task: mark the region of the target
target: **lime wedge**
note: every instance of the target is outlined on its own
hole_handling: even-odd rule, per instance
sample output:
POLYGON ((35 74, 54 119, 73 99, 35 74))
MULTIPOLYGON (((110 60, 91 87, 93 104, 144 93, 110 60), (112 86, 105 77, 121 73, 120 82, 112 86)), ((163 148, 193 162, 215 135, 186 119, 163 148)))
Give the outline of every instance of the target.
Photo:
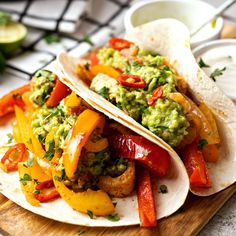
POLYGON ((0 25, 0 50, 4 55, 8 56, 14 53, 21 45, 26 36, 27 32, 27 30, 25 26, 21 24, 14 22, 8 22, 10 23, 0 25))

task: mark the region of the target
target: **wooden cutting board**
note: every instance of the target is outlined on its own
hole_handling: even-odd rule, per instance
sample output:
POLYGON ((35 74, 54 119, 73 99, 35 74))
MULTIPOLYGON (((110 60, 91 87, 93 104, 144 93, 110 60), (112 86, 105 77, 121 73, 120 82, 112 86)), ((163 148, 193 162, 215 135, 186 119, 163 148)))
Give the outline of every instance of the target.
MULTIPOLYGON (((170 217, 160 220, 157 227, 150 229, 140 228, 139 226, 121 227, 109 228, 103 227, 99 228, 97 227, 93 228, 77 226, 58 222, 39 216, 24 209, 17 205, 0 194, 0 232, 5 236, 9 235, 16 236, 20 235, 24 236, 39 235, 45 235, 49 236, 53 235, 64 236, 62 235, 70 236, 102 236, 106 235, 111 236, 152 236, 156 235, 163 236, 181 236, 196 235, 223 205, 236 191, 236 184, 219 193, 212 196, 202 198, 194 196, 190 193, 183 207, 170 217)), ((236 30, 234 26, 226 25, 222 33, 222 38, 236 38, 236 30)))

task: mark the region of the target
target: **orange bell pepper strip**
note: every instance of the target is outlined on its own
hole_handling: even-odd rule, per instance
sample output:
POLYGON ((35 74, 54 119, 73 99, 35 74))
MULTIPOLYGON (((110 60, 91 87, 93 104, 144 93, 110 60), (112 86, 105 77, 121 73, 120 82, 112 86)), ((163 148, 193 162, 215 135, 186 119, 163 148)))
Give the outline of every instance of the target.
POLYGON ((151 181, 149 172, 142 167, 138 167, 137 170, 137 190, 138 206, 140 222, 140 225, 144 227, 153 227, 157 225, 157 222, 156 209, 154 197, 152 189, 151 181))
POLYGON ((85 149, 89 152, 99 152, 103 150, 109 146, 107 138, 103 138, 95 142, 93 142, 90 140, 89 139, 85 145, 85 149))
POLYGON ((25 157, 28 156, 27 153, 26 147, 23 143, 19 143, 10 147, 3 157, 2 156, 1 162, 4 166, 5 165, 7 172, 16 171, 18 163, 24 161, 25 157))
POLYGON ((201 103, 199 106, 199 108, 205 116, 211 126, 213 134, 212 132, 211 136, 213 136, 216 141, 214 142, 216 143, 220 143, 220 137, 216 123, 214 116, 212 112, 207 106, 205 103, 201 103))
POLYGON ((91 67, 92 67, 99 64, 99 60, 96 53, 95 52, 91 52, 93 53, 90 53, 89 58, 91 63, 91 67))
POLYGON ((52 92, 51 92, 50 96, 46 102, 46 105, 49 107, 54 107, 58 105, 61 100, 71 93, 71 90, 64 84, 58 79, 56 79, 56 83, 54 87, 52 92))
POLYGON ((95 191, 88 189, 87 191, 81 192, 76 193, 71 190, 67 188, 61 179, 61 175, 56 169, 56 167, 52 167, 52 172, 54 184, 61 197, 74 209, 78 211, 83 213, 87 213, 88 210, 93 212, 94 215, 99 216, 105 216, 113 213, 115 209, 113 204, 107 193, 101 190, 95 191))
POLYGON ((81 151, 88 139, 91 134, 99 124, 103 121, 103 117, 98 113, 94 111, 87 109, 81 113, 78 117, 73 128, 70 131, 66 138, 63 150, 62 158, 63 156, 63 162, 65 169, 66 174, 69 178, 73 177, 75 172, 77 169, 79 159, 81 151))
POLYGON ((30 90, 30 84, 27 84, 14 90, 3 96, 0 100, 0 117, 2 117, 10 113, 13 113, 14 111, 14 106, 16 105, 22 108, 26 105, 22 99, 22 95, 26 92, 30 90))
POLYGON ((21 187, 22 191, 24 194, 26 199, 31 205, 35 206, 39 206, 39 201, 36 199, 35 198, 33 192, 35 188, 35 184, 33 179, 31 176, 31 169, 27 167, 26 163, 22 162, 21 161, 18 165, 18 171, 20 182, 21 187))
POLYGON ((204 159, 207 162, 211 162, 216 163, 218 161, 220 154, 220 152, 218 146, 214 144, 207 144, 206 146, 205 144, 202 151, 204 159))
POLYGON ((92 76, 94 77, 98 74, 100 73, 105 74, 113 78, 117 79, 121 74, 118 70, 115 69, 110 66, 104 65, 96 65, 92 67, 90 71, 91 71, 92 76))

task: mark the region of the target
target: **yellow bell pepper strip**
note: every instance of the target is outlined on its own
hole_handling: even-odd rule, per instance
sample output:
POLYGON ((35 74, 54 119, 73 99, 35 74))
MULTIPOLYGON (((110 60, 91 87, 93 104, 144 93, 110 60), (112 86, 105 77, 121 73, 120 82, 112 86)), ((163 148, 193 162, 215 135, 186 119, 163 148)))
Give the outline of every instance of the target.
POLYGON ((34 152, 33 147, 33 146, 30 133, 31 128, 30 123, 25 115, 24 111, 19 107, 17 106, 15 106, 15 112, 17 123, 20 125, 18 125, 20 133, 22 140, 22 141, 31 152, 34 152))
POLYGON ((70 131, 66 138, 63 150, 63 162, 65 169, 66 174, 69 178, 73 177, 78 165, 80 154, 83 147, 87 141, 89 137, 95 128, 103 121, 103 117, 98 113, 94 111, 87 109, 81 113, 78 117, 73 128, 70 131))
POLYGON ((61 179, 61 174, 56 171, 56 167, 55 166, 52 170, 54 185, 62 198, 63 199, 74 209, 78 211, 83 213, 87 213, 88 210, 93 212, 94 215, 99 216, 105 216, 113 213, 115 209, 113 204, 107 193, 101 190, 95 191, 88 189, 88 190, 84 192, 80 192, 76 193, 66 187, 61 179))
POLYGON ((52 180, 52 176, 45 173, 45 172, 40 166, 38 163, 36 158, 34 157, 32 160, 32 162, 31 166, 28 166, 29 170, 30 168, 31 174, 32 179, 34 179, 41 183, 42 182, 43 182, 47 181, 52 180))
POLYGON ((92 76, 94 77, 98 74, 100 73, 105 74, 113 78, 117 79, 121 74, 119 71, 109 66, 105 65, 96 65, 92 67, 90 71, 91 71, 92 76))
POLYGON ((73 91, 70 95, 65 98, 65 102, 64 103, 66 107, 71 108, 75 108, 80 106, 81 104, 82 99, 76 95, 77 94, 73 91))
POLYGON ((19 128, 19 126, 17 122, 16 121, 13 125, 13 136, 17 143, 22 143, 23 142, 22 139, 21 134, 19 128))
POLYGON ((2 158, 1 161, 2 164, 6 166, 6 168, 7 172, 16 171, 18 163, 24 161, 25 157, 29 157, 28 156, 25 144, 21 143, 18 143, 10 147, 2 158))
POLYGON ((99 152, 103 150, 108 147, 109 143, 108 145, 108 141, 107 138, 100 138, 102 139, 97 140, 99 141, 93 142, 89 139, 85 145, 86 146, 84 146, 87 151, 90 152, 99 152))
POLYGON ((21 187, 22 191, 24 194, 26 199, 31 205, 35 206, 39 206, 39 201, 36 199, 35 198, 33 192, 35 188, 34 186, 35 186, 34 182, 31 176, 31 169, 27 167, 26 163, 21 162, 21 163, 18 164, 18 171, 20 182, 21 187))
POLYGON ((10 113, 14 112, 14 106, 17 105, 21 107, 22 109, 25 105, 24 102, 22 99, 22 94, 30 90, 30 84, 27 84, 23 86, 16 89, 5 95, 1 98, 0 99, 0 117, 2 117, 10 113))

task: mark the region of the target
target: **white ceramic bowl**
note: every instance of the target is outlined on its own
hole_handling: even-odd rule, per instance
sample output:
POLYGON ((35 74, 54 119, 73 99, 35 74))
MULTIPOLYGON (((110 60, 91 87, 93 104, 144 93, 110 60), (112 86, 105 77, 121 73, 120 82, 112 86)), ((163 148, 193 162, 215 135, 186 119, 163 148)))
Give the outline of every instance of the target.
POLYGON ((209 77, 212 72, 218 68, 219 69, 226 68, 220 76, 216 77, 215 81, 217 85, 221 88, 224 93, 236 102, 236 39, 224 39, 220 40, 217 40, 209 42, 194 49, 193 53, 198 63, 201 57, 205 63, 209 65, 209 67, 202 68, 209 77))
MULTIPOLYGON (((124 18, 124 23, 126 31, 130 31, 135 27, 154 20, 162 18, 174 18, 181 21, 188 27, 190 31, 198 26, 200 22, 204 20, 209 14, 213 12, 215 8, 211 5, 205 2, 198 0, 148 0, 138 2, 131 7, 127 12, 124 18)), ((211 24, 207 25, 200 31, 191 39, 191 44, 192 48, 193 48, 205 42, 219 38, 221 31, 223 27, 223 19, 220 17, 218 17, 214 28, 211 24)))

